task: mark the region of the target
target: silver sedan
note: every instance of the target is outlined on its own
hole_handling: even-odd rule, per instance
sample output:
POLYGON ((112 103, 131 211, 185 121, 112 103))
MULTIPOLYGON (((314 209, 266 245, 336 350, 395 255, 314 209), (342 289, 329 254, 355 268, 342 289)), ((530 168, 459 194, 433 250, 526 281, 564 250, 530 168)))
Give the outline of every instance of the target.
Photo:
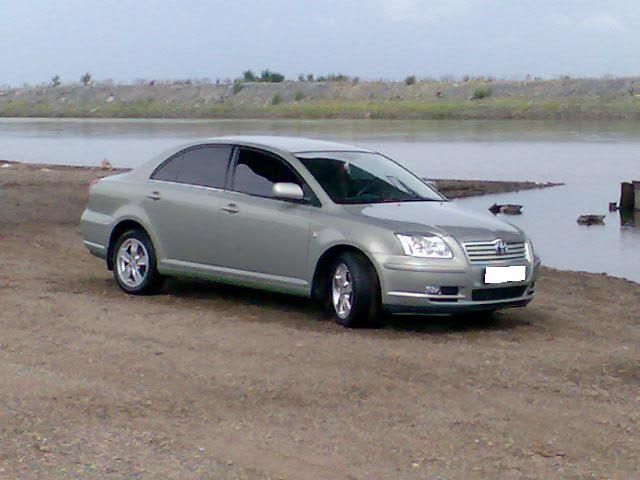
POLYGON ((462 209, 401 165, 379 153, 358 147, 303 138, 241 136, 216 138, 182 145, 129 172, 104 178, 91 187, 89 203, 80 221, 85 244, 91 253, 105 260, 119 286, 129 294, 147 294, 157 291, 167 276, 194 277, 311 297, 327 306, 338 323, 348 327, 375 326, 382 312, 440 314, 525 306, 533 299, 540 262, 524 232, 509 223, 462 209))

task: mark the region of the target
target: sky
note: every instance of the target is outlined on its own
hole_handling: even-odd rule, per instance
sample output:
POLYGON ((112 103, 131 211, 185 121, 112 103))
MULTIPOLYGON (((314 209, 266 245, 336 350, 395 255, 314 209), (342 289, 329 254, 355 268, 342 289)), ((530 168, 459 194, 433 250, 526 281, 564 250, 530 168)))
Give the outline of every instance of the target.
POLYGON ((47 82, 57 73, 66 82, 78 81, 83 72, 90 72, 95 79, 128 82, 138 79, 235 78, 248 68, 258 72, 267 67, 294 79, 300 73, 342 73, 366 79, 402 79, 409 75, 438 78, 445 75, 482 75, 500 78, 520 78, 526 75, 552 77, 563 75, 598 77, 605 75, 625 76, 640 75, 640 0, 175 0, 0 0, 0 85, 47 82))

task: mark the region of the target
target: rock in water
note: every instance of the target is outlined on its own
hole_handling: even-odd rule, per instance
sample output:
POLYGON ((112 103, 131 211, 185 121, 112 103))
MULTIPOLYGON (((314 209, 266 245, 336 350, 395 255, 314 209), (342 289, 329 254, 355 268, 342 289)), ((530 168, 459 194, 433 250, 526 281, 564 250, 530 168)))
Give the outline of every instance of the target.
POLYGON ((523 206, 522 205, 510 204, 499 205, 494 203, 488 210, 495 215, 499 213, 510 215, 518 215, 522 214, 522 210, 523 206))
POLYGON ((604 225, 604 221, 605 217, 604 215, 580 215, 577 220, 577 223, 583 225, 604 225))

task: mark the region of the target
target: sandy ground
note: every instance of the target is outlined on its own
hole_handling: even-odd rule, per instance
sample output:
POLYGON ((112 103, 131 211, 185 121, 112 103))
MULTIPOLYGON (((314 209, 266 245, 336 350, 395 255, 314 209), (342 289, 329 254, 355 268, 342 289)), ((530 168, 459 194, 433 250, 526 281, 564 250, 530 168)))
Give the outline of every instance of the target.
POLYGON ((101 173, 94 170, 32 168, 14 165, 0 170, 0 479, 81 478, 236 478, 365 479, 586 478, 638 479, 640 466, 640 285, 596 275, 544 270, 537 299, 526 309, 501 313, 491 319, 395 319, 383 330, 349 331, 337 326, 307 301, 238 288, 172 282, 163 294, 147 298, 126 296, 117 287, 102 263, 84 251, 77 225, 90 179, 101 173))

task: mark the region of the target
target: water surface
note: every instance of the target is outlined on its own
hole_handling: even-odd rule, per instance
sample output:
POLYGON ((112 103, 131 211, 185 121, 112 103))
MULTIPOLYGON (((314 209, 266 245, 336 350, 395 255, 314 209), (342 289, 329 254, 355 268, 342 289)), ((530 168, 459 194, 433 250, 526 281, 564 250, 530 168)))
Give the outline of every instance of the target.
POLYGON ((608 201, 618 201, 620 180, 640 179, 640 125, 632 122, 464 121, 262 120, 94 120, 0 119, 0 159, 39 163, 79 165, 96 165, 106 158, 115 166, 134 167, 164 149, 194 138, 238 134, 302 135, 354 143, 381 151, 405 164, 422 176, 437 178, 552 181, 567 184, 556 188, 457 200, 462 205, 483 212, 493 203, 519 203, 524 205, 524 215, 506 219, 524 228, 533 239, 537 250, 546 264, 557 268, 607 273, 640 281, 640 228, 621 227, 619 213, 608 214, 605 226, 577 226, 576 216, 587 213, 607 214, 608 201))

